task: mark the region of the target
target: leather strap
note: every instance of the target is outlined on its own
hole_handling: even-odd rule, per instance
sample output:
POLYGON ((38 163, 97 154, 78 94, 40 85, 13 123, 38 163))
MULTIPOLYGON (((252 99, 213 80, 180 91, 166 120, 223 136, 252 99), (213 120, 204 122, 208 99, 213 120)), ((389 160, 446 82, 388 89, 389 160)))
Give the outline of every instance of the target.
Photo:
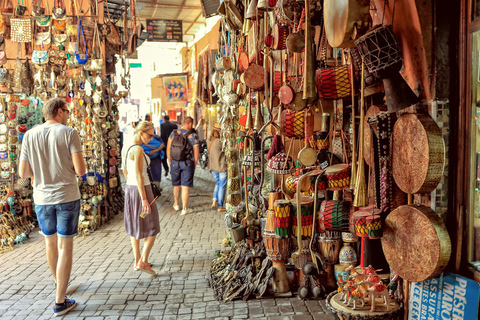
POLYGON ((212 140, 210 145, 208 149, 208 153, 210 154, 210 151, 214 141, 218 138, 214 137, 214 139, 212 140))

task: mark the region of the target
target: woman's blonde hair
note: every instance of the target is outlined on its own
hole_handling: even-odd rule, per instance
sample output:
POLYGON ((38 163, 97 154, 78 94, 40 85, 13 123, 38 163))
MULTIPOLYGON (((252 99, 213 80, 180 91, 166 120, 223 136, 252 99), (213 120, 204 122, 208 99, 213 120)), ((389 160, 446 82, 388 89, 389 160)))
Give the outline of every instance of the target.
POLYGON ((148 121, 143 121, 139 123, 138 124, 135 128, 135 132, 134 143, 137 144, 141 143, 141 139, 140 134, 142 132, 146 132, 154 128, 154 124, 148 121))

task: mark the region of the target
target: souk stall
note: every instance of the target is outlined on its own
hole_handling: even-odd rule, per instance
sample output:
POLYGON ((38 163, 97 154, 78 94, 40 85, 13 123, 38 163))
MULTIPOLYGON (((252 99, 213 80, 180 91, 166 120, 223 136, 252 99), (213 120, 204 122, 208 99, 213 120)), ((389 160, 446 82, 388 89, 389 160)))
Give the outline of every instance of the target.
POLYGON ((85 236, 123 210, 123 200, 118 169, 120 164, 120 158, 117 102, 128 96, 130 83, 126 58, 136 51, 135 12, 135 1, 131 2, 129 11, 125 12, 123 33, 109 17, 108 3, 93 1, 78 4, 76 0, 68 1, 36 0, 29 3, 12 5, 11 1, 4 1, 0 7, 0 162, 1 169, 0 188, 0 252, 13 249, 15 244, 24 242, 36 222, 31 194, 30 179, 20 179, 18 175, 18 158, 24 134, 35 125, 43 123, 42 106, 50 97, 58 97, 66 100, 70 114, 68 124, 77 130, 80 135, 87 168, 86 175, 77 179, 82 197, 79 222, 79 234, 85 236), (122 69, 117 72, 122 78, 121 86, 116 83, 115 63, 118 56, 122 62, 122 69))
MULTIPOLYGON (((332 312, 346 319, 400 319, 407 310, 409 282, 418 282, 437 277, 446 267, 450 257, 450 239, 443 221, 426 200, 444 175, 445 145, 441 131, 422 101, 429 97, 427 91, 411 90, 414 82, 425 88, 425 77, 414 77, 417 73, 411 59, 412 43, 408 43, 406 28, 398 29, 394 23, 395 2, 369 1, 349 1, 239 0, 222 2, 218 10, 223 17, 220 30, 219 48, 207 88, 218 98, 219 118, 222 128, 221 140, 228 163, 228 174, 225 222, 229 233, 224 243, 233 245, 212 262, 208 278, 218 300, 292 296, 295 292, 301 299, 327 298, 327 305, 332 312)), ((396 13, 405 14, 404 7, 396 13)))

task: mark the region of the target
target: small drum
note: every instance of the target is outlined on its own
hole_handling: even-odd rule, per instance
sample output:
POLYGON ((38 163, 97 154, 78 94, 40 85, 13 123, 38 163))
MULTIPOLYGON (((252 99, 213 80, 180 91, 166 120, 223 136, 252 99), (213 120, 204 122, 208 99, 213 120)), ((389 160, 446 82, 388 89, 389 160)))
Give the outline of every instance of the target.
POLYGON ((319 214, 319 232, 328 231, 332 231, 349 232, 349 222, 350 202, 339 201, 335 200, 326 200, 321 203, 319 214))
POLYGON ((369 213, 364 211, 358 211, 353 213, 353 217, 355 229, 355 234, 359 237, 368 237, 367 223, 366 220, 369 215, 369 213))
POLYGON ((275 216, 274 209, 268 209, 266 212, 266 219, 265 232, 268 232, 275 233, 275 216))
POLYGON ((333 264, 337 263, 339 255, 340 250, 342 245, 342 241, 341 237, 328 238, 324 237, 317 237, 317 245, 318 251, 324 259, 325 263, 329 264, 333 264))
POLYGON ((329 149, 330 146, 328 136, 328 132, 316 132, 315 137, 316 135, 316 145, 318 150, 325 150, 329 149))
POLYGON ((382 237, 383 233, 381 218, 380 214, 372 214, 374 215, 369 215, 366 220, 366 226, 368 233, 369 238, 372 239, 378 239, 382 237))
POLYGON ((284 238, 278 237, 273 233, 263 233, 263 239, 267 254, 270 260, 275 261, 284 261, 288 259, 290 255, 291 251, 291 238, 284 238))
MULTIPOLYGON (((299 176, 292 176, 294 175, 287 177, 285 181, 286 190, 291 193, 296 193, 297 189, 297 185, 299 178, 299 176)), ((311 180, 309 179, 303 179, 301 189, 302 192, 306 192, 310 190, 311 186, 311 180)))
POLYGON ((351 169, 349 165, 345 164, 336 164, 338 165, 333 165, 325 169, 326 173, 325 172, 328 182, 328 189, 333 191, 337 190, 341 190, 349 187, 350 181, 351 169))
POLYGON ((364 58, 365 65, 370 73, 383 73, 387 74, 391 72, 398 71, 401 65, 403 58, 401 49, 396 39, 392 25, 388 25, 386 26, 378 26, 357 39, 355 43, 360 53, 364 58))
POLYGON ((275 230, 275 234, 280 237, 288 237, 291 232, 291 222, 290 215, 291 215, 290 202, 287 200, 282 199, 274 201, 274 213, 275 217, 274 222, 275 230))
POLYGON ((275 50, 282 50, 286 49, 286 40, 289 34, 289 32, 288 27, 283 25, 277 24, 275 24, 273 32, 273 35, 274 39, 272 48, 275 50))
MULTIPOLYGON (((313 220, 314 214, 313 206, 314 202, 313 197, 301 196, 301 214, 302 232, 301 230, 302 237, 311 237, 313 234, 313 220)), ((297 199, 293 198, 291 201, 293 210, 292 229, 293 234, 297 236, 297 216, 298 212, 297 203, 297 199)))

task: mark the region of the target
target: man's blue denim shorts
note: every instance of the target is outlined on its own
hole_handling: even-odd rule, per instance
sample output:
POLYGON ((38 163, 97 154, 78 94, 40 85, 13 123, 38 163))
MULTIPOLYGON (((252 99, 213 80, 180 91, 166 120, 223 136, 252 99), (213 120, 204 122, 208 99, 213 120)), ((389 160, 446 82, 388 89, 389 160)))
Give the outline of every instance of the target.
POLYGON ((80 200, 76 200, 71 202, 49 205, 39 205, 35 204, 36 214, 42 233, 47 237, 55 235, 57 232, 59 237, 66 237, 64 238, 74 237, 78 232, 78 224, 80 208, 80 200))
POLYGON ((195 169, 193 160, 177 161, 172 159, 170 171, 171 172, 172 186, 178 186, 193 187, 193 183, 194 173, 195 169))

